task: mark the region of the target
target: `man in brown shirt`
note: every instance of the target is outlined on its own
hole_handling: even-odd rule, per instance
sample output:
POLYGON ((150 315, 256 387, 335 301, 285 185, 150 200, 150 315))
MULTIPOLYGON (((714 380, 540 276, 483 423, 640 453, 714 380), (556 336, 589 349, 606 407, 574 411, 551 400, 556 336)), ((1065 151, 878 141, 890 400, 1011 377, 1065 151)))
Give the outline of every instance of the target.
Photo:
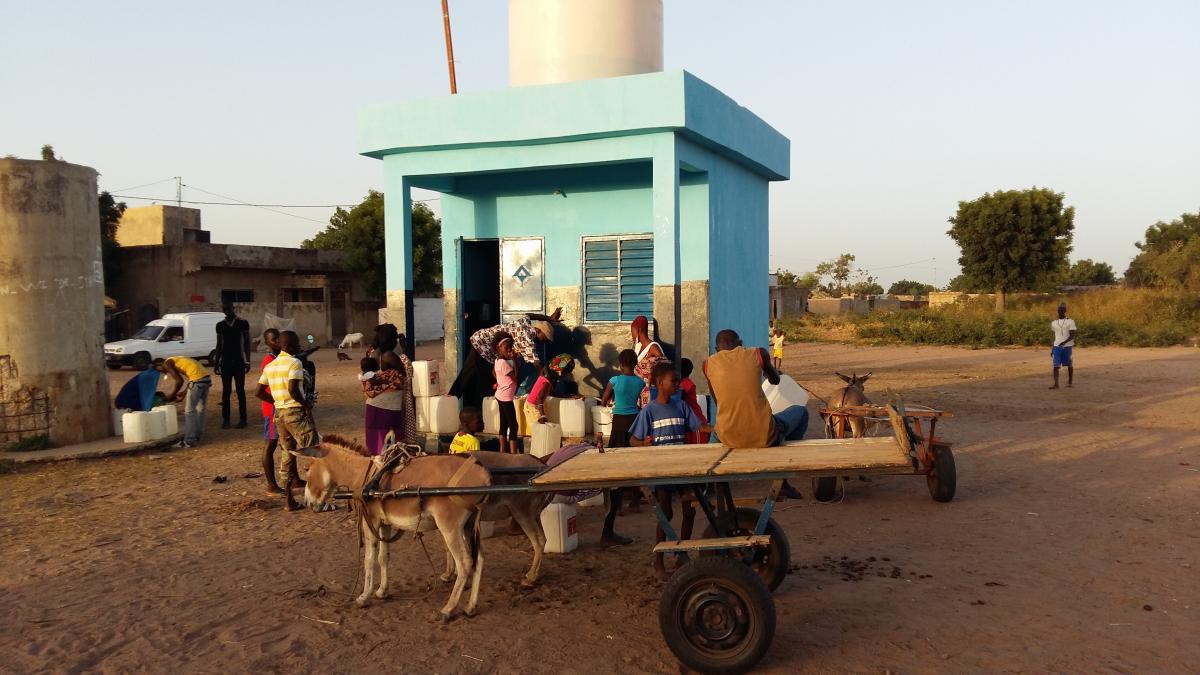
MULTIPOLYGON (((760 347, 748 349, 743 347, 740 337, 735 331, 727 329, 719 332, 716 337, 717 352, 704 362, 704 371, 717 411, 716 433, 723 445, 733 448, 751 448, 777 446, 786 441, 803 439, 808 423, 808 410, 804 407, 796 404, 774 415, 761 387, 761 380, 764 376, 771 384, 779 384, 780 378, 765 349, 760 347)), ((785 482, 781 494, 787 498, 800 499, 800 493, 785 482)))

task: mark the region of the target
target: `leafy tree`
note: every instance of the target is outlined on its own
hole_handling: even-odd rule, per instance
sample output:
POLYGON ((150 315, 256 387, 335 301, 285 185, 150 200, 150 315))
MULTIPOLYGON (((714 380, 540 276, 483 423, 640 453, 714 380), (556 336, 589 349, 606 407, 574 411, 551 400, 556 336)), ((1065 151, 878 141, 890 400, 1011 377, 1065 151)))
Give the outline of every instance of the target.
POLYGON ((927 295, 931 292, 938 290, 935 286, 921 282, 904 279, 891 284, 887 291, 888 295, 912 295, 916 296, 927 295))
POLYGON ((1083 259, 1073 262, 1060 279, 1061 285, 1080 286, 1101 285, 1112 284, 1116 282, 1114 271, 1108 263, 1094 261, 1090 259, 1083 259))
MULTIPOLYGON (((342 250, 346 253, 345 270, 361 280, 367 293, 376 298, 382 298, 386 290, 384 212, 384 194, 371 189, 366 198, 348 211, 338 207, 327 228, 301 243, 301 248, 342 250)), ((412 261, 414 291, 427 292, 439 290, 441 285, 441 222, 424 203, 414 202, 412 210, 412 261)))
POLYGON ((56 161, 60 158, 56 158, 54 149, 52 145, 46 144, 41 147, 41 158, 45 161, 56 161))
POLYGON ((106 292, 110 291, 121 273, 116 238, 117 227, 122 215, 127 208, 125 202, 117 202, 109 192, 105 191, 98 194, 99 222, 101 234, 101 250, 106 292))
POLYGON ((882 295, 885 289, 872 278, 870 280, 858 281, 849 284, 847 288, 848 293, 856 297, 862 297, 872 295, 882 295))
POLYGON ((802 275, 798 275, 787 270, 782 269, 778 269, 776 273, 777 282, 780 287, 789 287, 802 288, 811 291, 818 287, 820 283, 819 277, 814 272, 809 272, 802 275))
POLYGON ((854 254, 845 253, 834 259, 820 263, 815 267, 815 274, 819 277, 829 277, 830 281, 824 288, 831 296, 839 297, 846 292, 850 277, 853 271, 852 264, 855 259, 854 254))
POLYGON ((1005 292, 1032 289, 1064 266, 1070 249, 1074 226, 1074 207, 1064 207, 1064 195, 1045 188, 1032 188, 1025 190, 999 191, 985 194, 978 199, 960 202, 955 216, 949 219, 952 226, 948 233, 960 247, 961 254, 958 261, 966 276, 985 287, 996 290, 996 310, 1003 311, 1005 292))
POLYGON ((1170 223, 1157 222, 1146 230, 1144 241, 1135 243, 1140 252, 1131 262, 1125 274, 1126 283, 1135 286, 1148 286, 1194 290, 1200 290, 1200 213, 1186 213, 1170 223))

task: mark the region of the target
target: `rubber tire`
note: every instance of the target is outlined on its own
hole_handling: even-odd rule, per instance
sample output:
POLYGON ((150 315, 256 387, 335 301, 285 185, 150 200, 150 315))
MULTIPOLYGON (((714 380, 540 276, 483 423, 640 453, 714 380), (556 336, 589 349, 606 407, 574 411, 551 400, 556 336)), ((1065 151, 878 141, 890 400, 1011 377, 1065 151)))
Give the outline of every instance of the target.
POLYGON ((772 596, 760 577, 745 565, 730 557, 698 557, 675 571, 664 587, 659 609, 659 623, 664 640, 677 659, 687 667, 702 673, 743 673, 754 667, 770 647, 776 629, 776 612, 772 596), (689 604, 696 596, 720 590, 726 602, 713 598, 705 605, 730 608, 730 602, 735 603, 734 612, 738 614, 740 629, 730 636, 731 645, 714 648, 706 645, 700 636, 689 637, 685 627, 689 604))
POLYGON ((814 498, 819 502, 833 502, 838 496, 838 478, 835 476, 819 477, 812 480, 812 487, 814 498))
POLYGON ((209 368, 214 367, 218 364, 219 355, 218 351, 214 348, 208 355, 206 361, 209 368))
POLYGON ((133 357, 132 366, 135 370, 144 371, 148 369, 152 362, 149 352, 139 352, 133 357))
POLYGON ((108 369, 116 371, 122 369, 122 364, 118 362, 106 362, 106 366, 108 369))
POLYGON ((950 446, 936 445, 933 447, 934 463, 934 470, 927 477, 927 484, 931 497, 938 502, 948 502, 953 500, 956 490, 956 471, 954 458, 950 446))
MULTIPOLYGON (((770 536, 770 544, 765 548, 756 548, 753 560, 749 566, 762 580, 772 593, 782 584, 790 570, 790 544, 783 530, 773 518, 769 518, 764 533, 770 536)), ((710 524, 703 533, 702 538, 715 538, 719 536, 745 536, 753 533, 761 513, 758 509, 750 507, 737 507, 735 511, 737 526, 733 532, 718 536, 710 524)), ((722 551, 707 551, 708 555, 720 555, 722 551)), ((731 550, 736 555, 726 556, 741 560, 735 553, 741 550, 731 550)))

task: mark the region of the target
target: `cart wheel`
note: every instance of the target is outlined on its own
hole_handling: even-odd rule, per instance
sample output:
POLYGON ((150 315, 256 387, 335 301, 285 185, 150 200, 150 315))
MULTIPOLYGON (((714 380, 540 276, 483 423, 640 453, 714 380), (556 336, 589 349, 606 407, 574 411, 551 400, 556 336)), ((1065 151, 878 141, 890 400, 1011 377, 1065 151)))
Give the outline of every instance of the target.
POLYGON ((742 673, 753 667, 763 656, 771 644, 775 630, 776 614, 771 594, 759 576, 736 559, 718 556, 695 559, 674 572, 664 588, 659 610, 660 629, 672 653, 686 666, 702 673, 742 673))
POLYGON ((927 476, 927 484, 931 497, 938 502, 949 502, 954 498, 956 489, 956 472, 953 454, 950 446, 940 445, 933 446, 934 468, 927 476))
POLYGON ((814 498, 819 502, 832 502, 838 495, 838 479, 835 475, 828 477, 820 477, 813 479, 813 490, 814 498))
MULTIPOLYGON (((742 559, 756 572, 771 591, 777 589, 789 572, 790 560, 790 544, 782 528, 772 519, 768 519, 764 534, 771 536, 769 546, 754 548, 752 555, 742 559)), ((736 527, 732 531, 722 536, 745 536, 753 534, 761 512, 751 507, 738 507, 735 512, 736 516, 736 527)), ((717 535, 710 524, 705 530, 702 538, 714 538, 723 535, 717 535)), ((738 558, 738 549, 724 552, 738 558)), ((720 555, 722 551, 713 551, 709 554, 720 555)))

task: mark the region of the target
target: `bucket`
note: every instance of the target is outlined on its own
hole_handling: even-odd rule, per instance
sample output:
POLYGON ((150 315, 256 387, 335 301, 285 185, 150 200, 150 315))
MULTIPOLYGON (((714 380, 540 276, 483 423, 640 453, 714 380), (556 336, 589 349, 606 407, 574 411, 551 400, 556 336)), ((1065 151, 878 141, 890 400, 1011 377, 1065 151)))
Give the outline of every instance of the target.
POLYGON ((154 416, 149 412, 140 411, 125 413, 122 417, 123 437, 124 443, 139 443, 152 440, 151 433, 151 418, 154 416))
POLYGON ((612 419, 612 409, 604 406, 596 405, 591 408, 591 414, 593 422, 593 428, 594 432, 603 434, 606 438, 611 435, 612 419))
POLYGON ((459 430, 459 399, 451 396, 435 396, 427 399, 428 412, 427 414, 431 432, 439 435, 452 434, 459 430))
POLYGON ((413 392, 415 397, 432 397, 441 395, 442 391, 439 376, 439 363, 435 360, 427 361, 412 361, 414 374, 413 381, 413 392))
POLYGON ((568 553, 574 551, 578 546, 578 538, 576 514, 577 510, 575 504, 564 504, 552 503, 543 510, 540 517, 542 526, 546 536, 546 544, 544 549, 545 553, 568 553))
POLYGON ((161 411, 165 414, 166 430, 166 435, 169 436, 179 433, 178 424, 178 413, 175 405, 162 405, 154 408, 153 412, 161 411))
POLYGON ((561 426, 550 422, 544 424, 532 423, 532 437, 528 454, 541 458, 547 457, 555 452, 561 447, 563 434, 561 426))
POLYGON ((762 389, 771 407, 773 414, 777 414, 790 407, 797 405, 803 406, 807 404, 808 394, 790 376, 780 375, 780 385, 773 385, 764 380, 762 384, 762 389))
POLYGON ((563 437, 576 438, 584 437, 588 434, 587 423, 591 417, 586 400, 564 399, 559 402, 559 418, 558 422, 562 428, 563 437))
POLYGON ((485 397, 482 403, 482 412, 484 427, 484 432, 490 434, 499 434, 499 428, 500 420, 499 401, 494 397, 485 397))

